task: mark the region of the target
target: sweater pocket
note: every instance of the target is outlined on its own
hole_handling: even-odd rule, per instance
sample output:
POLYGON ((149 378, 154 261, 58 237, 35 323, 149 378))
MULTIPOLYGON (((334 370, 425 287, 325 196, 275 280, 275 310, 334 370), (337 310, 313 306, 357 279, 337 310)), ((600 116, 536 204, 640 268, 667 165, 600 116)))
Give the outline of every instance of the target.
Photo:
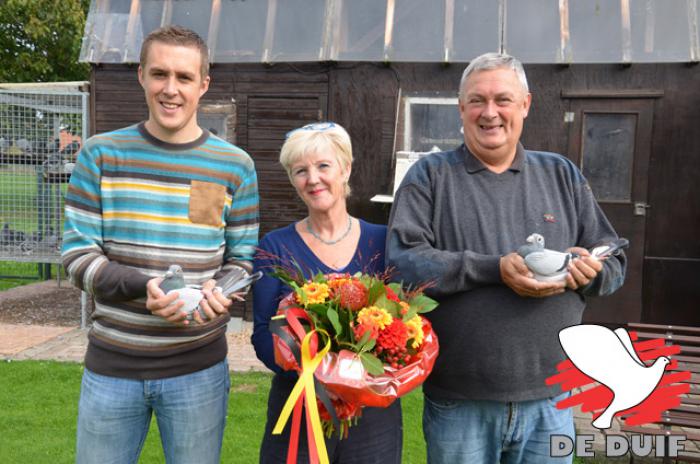
POLYGON ((223 223, 222 217, 225 203, 226 193, 226 186, 216 183, 192 180, 190 187, 190 193, 188 217, 192 223, 217 227, 221 227, 223 223))

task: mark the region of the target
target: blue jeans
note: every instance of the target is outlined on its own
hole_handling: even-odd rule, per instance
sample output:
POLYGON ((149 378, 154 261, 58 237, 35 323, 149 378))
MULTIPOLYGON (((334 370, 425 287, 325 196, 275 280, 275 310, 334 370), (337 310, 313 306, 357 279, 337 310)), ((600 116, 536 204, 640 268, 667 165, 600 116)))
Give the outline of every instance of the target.
POLYGON ((574 438, 573 415, 571 409, 559 410, 555 407, 556 402, 564 398, 568 393, 557 397, 540 400, 516 402, 478 401, 465 400, 461 401, 431 399, 425 395, 423 422, 424 434, 427 446, 428 464, 455 464, 459 463, 480 464, 493 464, 497 463, 522 464, 571 463, 574 457, 556 458, 550 457, 550 436, 554 434, 565 435, 574 438))
POLYGON ((76 463, 81 464, 137 463, 150 425, 152 413, 156 415, 166 461, 170 464, 218 464, 226 419, 230 381, 227 360, 206 369, 186 375, 156 380, 137 380, 104 376, 85 369, 82 380, 78 419, 76 463))

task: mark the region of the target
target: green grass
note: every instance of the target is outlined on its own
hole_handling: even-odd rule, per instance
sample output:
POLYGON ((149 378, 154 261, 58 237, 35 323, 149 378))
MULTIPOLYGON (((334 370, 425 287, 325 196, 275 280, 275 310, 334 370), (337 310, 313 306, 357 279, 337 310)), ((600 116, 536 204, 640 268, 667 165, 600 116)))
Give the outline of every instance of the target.
MULTIPOLYGON (((53 464, 74 462, 75 431, 82 366, 74 363, 27 361, 0 362, 0 464, 53 464)), ((229 402, 228 419, 222 450, 222 462, 236 464, 256 463, 265 423, 267 398, 271 374, 252 372, 243 374, 232 372, 232 390, 229 402)), ((422 393, 418 389, 402 399, 404 438, 402 463, 407 464, 423 464, 426 459, 421 423, 423 400, 422 393)), ((155 420, 153 420, 139 463, 163 463, 164 459, 155 420)), ((579 464, 627 462, 619 459, 609 461, 602 458, 589 459, 575 458, 573 462, 579 464)))
MULTIPOLYGON (((74 451, 76 421, 82 366, 72 363, 22 361, 18 362, 0 362, 0 409, 2 416, 0 423, 0 462, 10 464, 70 463, 75 460, 74 451)), ((228 422, 222 450, 222 462, 247 464, 257 462, 260 442, 264 431, 267 395, 271 376, 265 373, 232 373, 232 392, 229 403, 228 422)), ((425 449, 421 431, 422 395, 417 390, 403 399, 404 431, 404 463, 420 464, 425 462, 425 449)), ((163 463, 164 459, 155 422, 153 422, 141 457, 140 463, 163 463)))
MULTIPOLYGON (((0 261, 0 277, 0 291, 7 290, 18 286, 36 282, 40 280, 38 267, 38 263, 5 261, 0 261)), ((64 269, 60 265, 51 264, 51 275, 54 280, 56 277, 56 272, 61 272, 62 279, 67 279, 64 269)))

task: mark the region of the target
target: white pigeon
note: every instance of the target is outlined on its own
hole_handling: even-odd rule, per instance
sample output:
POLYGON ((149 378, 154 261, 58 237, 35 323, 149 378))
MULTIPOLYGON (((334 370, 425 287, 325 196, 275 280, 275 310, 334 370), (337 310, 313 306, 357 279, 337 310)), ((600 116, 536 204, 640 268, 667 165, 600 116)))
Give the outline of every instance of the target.
POLYGON ((196 309, 205 321, 206 317, 199 307, 199 304, 204 297, 200 286, 194 285, 186 285, 182 268, 178 265, 171 265, 163 278, 160 287, 167 295, 174 291, 178 292, 178 301, 183 301, 185 303, 181 309, 187 314, 187 320, 193 320, 193 314, 196 309))
POLYGON ((535 280, 544 281, 557 281, 564 280, 568 272, 568 264, 579 255, 566 252, 562 252, 546 249, 545 246, 544 236, 533 232, 526 240, 527 244, 520 247, 516 252, 524 259, 526 266, 533 272, 535 280))
MULTIPOLYGON (((187 315, 187 320, 193 320, 194 312, 197 311, 205 322, 208 319, 199 304, 205 297, 201 290, 202 285, 186 285, 182 268, 178 265, 171 265, 165 274, 159 287, 167 294, 174 291, 178 292, 178 301, 185 301, 182 309, 187 315)), ((233 293, 243 291, 253 283, 262 277, 263 273, 259 271, 250 276, 243 268, 237 267, 233 267, 222 278, 218 280, 216 289, 229 299, 233 293)))
POLYGON ((600 325, 577 325, 562 329, 559 333, 559 340, 564 351, 575 366, 583 373, 611 390, 614 398, 601 415, 592 422, 593 426, 599 429, 609 429, 615 414, 633 407, 644 401, 654 390, 659 383, 670 360, 666 357, 658 357, 651 366, 646 366, 637 356, 628 333, 624 328, 619 328, 614 331, 600 325))

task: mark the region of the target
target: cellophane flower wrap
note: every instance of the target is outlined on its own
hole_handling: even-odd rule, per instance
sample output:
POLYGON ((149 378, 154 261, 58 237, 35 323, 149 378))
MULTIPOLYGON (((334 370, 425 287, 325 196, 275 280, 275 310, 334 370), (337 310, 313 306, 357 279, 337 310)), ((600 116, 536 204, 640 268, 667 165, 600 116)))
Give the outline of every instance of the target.
MULTIPOLYGON (((439 351, 438 340, 429 321, 421 315, 434 309, 438 304, 422 293, 422 289, 407 290, 397 283, 385 284, 385 276, 375 276, 364 274, 319 274, 305 281, 299 271, 295 278, 287 272, 277 270, 274 274, 294 290, 279 303, 277 319, 290 319, 291 313, 304 330, 287 326, 282 329, 292 338, 273 335, 276 363, 284 369, 301 373, 303 369, 294 353, 296 347, 289 347, 290 340, 301 346, 303 335, 315 330, 314 345, 319 346, 329 343, 330 347, 313 374, 327 392, 339 421, 341 438, 346 435, 349 427, 361 416, 363 407, 387 407, 397 399, 422 384, 431 372, 439 351)), ((322 402, 317 401, 325 435, 333 434, 334 428, 331 415, 322 402)))

